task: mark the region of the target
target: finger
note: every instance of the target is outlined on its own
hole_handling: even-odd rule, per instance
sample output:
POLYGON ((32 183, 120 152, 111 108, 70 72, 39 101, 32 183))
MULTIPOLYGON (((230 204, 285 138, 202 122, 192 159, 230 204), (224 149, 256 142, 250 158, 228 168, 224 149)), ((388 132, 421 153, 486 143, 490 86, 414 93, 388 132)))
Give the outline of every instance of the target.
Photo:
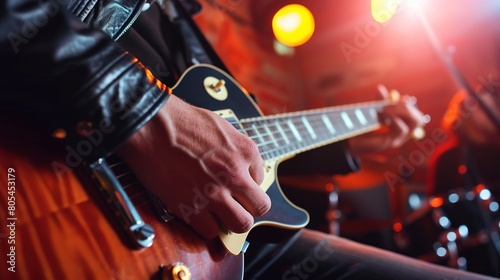
POLYGON ((403 103, 405 103, 406 107, 410 112, 413 116, 413 119, 417 120, 417 124, 418 123, 416 128, 420 128, 424 126, 428 123, 430 122, 430 115, 422 113, 420 110, 417 106, 417 98, 414 96, 404 96, 403 103))
POLYGON ((271 201, 268 195, 263 191, 261 187, 253 182, 249 175, 248 175, 245 181, 244 181, 236 188, 234 188, 232 195, 241 205, 247 211, 254 217, 261 216, 269 211, 271 205, 271 201))
POLYGON ((385 100, 389 100, 395 102, 399 102, 401 99, 401 95, 399 91, 394 89, 393 89, 389 91, 386 86, 382 84, 378 84, 377 87, 378 92, 384 101, 385 100))
POLYGON ((424 138, 426 134, 424 128, 425 124, 429 122, 428 115, 424 115, 416 108, 410 105, 400 104, 387 109, 384 113, 385 120, 391 120, 388 122, 386 121, 385 124, 390 126, 394 118, 399 118, 404 121, 410 132, 410 137, 416 140, 420 140, 424 138))
POLYGON ((218 201, 213 205, 212 210, 214 214, 218 219, 221 226, 224 230, 228 230, 237 233, 243 233, 250 230, 254 223, 254 220, 252 216, 241 204, 228 194, 218 201))
POLYGON ((259 185, 261 184, 264 178, 264 160, 259 156, 256 160, 256 162, 252 163, 249 167, 249 173, 252 179, 259 185))
POLYGON ((399 147, 405 143, 410 137, 410 133, 411 131, 406 122, 398 118, 394 118, 391 124, 390 132, 392 140, 391 142, 391 146, 394 147, 399 147))
POLYGON ((406 122, 406 123, 411 130, 424 125, 424 118, 422 113, 416 108, 414 106, 408 105, 404 103, 399 103, 393 106, 388 106, 383 109, 382 114, 384 117, 392 119, 399 118, 406 122))
POLYGON ((383 100, 389 99, 389 91, 386 86, 382 84, 378 84, 377 87, 377 92, 379 93, 383 100))

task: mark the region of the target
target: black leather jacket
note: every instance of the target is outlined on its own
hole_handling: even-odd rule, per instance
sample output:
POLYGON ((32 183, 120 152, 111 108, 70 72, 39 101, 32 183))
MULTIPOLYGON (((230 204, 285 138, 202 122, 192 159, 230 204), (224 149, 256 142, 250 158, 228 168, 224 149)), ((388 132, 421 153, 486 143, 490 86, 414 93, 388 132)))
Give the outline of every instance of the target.
POLYGON ((132 56, 119 47, 115 41, 126 31, 138 16, 144 4, 143 0, 2 0, 0 8, 0 113, 26 118, 40 128, 47 135, 56 135, 64 140, 68 153, 75 153, 90 160, 108 154, 152 117, 167 100, 170 89, 153 77, 149 71, 132 56))

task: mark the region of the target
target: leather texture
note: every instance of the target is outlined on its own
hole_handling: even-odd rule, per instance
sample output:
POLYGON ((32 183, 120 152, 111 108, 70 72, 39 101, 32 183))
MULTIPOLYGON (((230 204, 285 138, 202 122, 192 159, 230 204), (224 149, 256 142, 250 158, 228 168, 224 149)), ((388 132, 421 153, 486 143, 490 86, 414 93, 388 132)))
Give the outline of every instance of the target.
POLYGON ((68 155, 66 161, 72 168, 79 158, 93 161, 114 151, 118 145, 135 132, 157 112, 168 98, 169 89, 152 75, 137 59, 123 50, 113 39, 119 38, 133 22, 140 13, 144 0, 70 0, 2 0, 0 6, 0 112, 28 120, 46 136, 59 132, 68 155))

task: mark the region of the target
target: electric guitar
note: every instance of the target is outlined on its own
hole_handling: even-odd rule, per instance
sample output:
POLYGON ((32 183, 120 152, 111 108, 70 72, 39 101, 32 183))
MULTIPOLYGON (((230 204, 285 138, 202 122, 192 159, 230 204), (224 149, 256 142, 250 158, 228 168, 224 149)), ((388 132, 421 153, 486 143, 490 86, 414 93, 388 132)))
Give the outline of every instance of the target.
MULTIPOLYGON (((35 137, 15 137, 19 130, 7 121, 1 126, 0 141, 0 225, 0 279, 152 279, 157 276, 166 279, 221 279, 241 279, 243 274, 243 252, 247 244, 248 233, 240 234, 221 232, 219 240, 203 240, 188 226, 164 212, 159 202, 145 192, 143 188, 129 177, 133 177, 126 167, 110 158, 95 163, 82 172, 63 167, 64 155, 60 149, 35 137)), ((308 223, 309 217, 306 211, 295 206, 283 194, 276 180, 277 167, 280 162, 299 153, 379 128, 377 111, 388 103, 384 101, 365 103, 270 116, 264 116, 246 92, 232 77, 212 66, 196 65, 187 70, 173 89, 174 94, 194 105, 212 110, 255 141, 265 162, 265 179, 261 186, 271 197, 272 207, 268 213, 255 219, 254 228, 266 226, 287 229, 300 229, 308 223)))

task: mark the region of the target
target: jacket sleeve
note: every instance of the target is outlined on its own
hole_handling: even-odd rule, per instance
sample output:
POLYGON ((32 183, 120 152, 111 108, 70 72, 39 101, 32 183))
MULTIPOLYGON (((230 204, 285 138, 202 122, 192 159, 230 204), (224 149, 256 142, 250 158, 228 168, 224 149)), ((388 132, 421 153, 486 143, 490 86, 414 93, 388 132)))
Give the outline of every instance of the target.
POLYGON ((347 141, 343 141, 325 146, 303 153, 299 154, 292 158, 280 164, 279 169, 279 175, 296 175, 319 174, 330 175, 341 174, 345 174, 359 170, 359 160, 350 154, 347 141))
POLYGON ((170 89, 160 82, 136 59, 122 49, 105 33, 91 28, 76 17, 57 1, 17 0, 1 0, 0 8, 0 113, 23 118, 41 128, 42 133, 64 139, 66 150, 71 151, 88 160, 92 161, 111 152, 152 117, 169 97, 170 89))

